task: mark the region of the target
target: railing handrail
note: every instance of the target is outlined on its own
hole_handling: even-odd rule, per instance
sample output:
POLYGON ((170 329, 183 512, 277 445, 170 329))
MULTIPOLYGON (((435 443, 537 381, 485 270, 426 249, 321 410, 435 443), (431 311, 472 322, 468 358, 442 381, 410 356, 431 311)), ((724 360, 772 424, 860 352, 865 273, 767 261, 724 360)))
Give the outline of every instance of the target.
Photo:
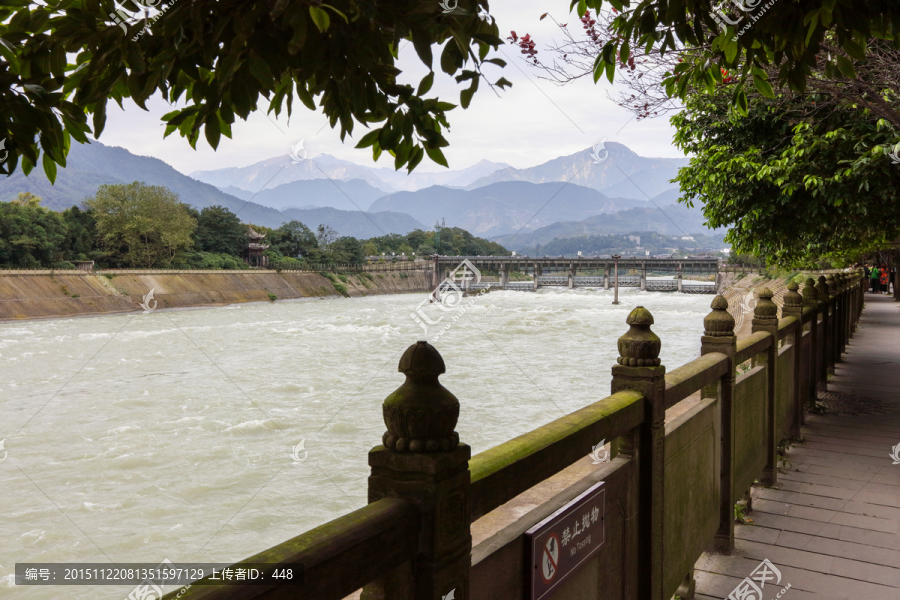
MULTIPOLYGON (((397 567, 413 558, 418 548, 416 536, 419 512, 411 501, 395 498, 383 498, 342 516, 233 565, 237 569, 243 564, 302 565, 302 572, 293 575, 302 577, 302 586, 271 584, 250 587, 236 586, 195 586, 179 597, 192 600, 214 597, 218 600, 244 598, 264 594, 267 599, 293 599, 298 597, 298 590, 303 589, 303 598, 342 598, 351 594, 386 571, 397 567), (342 568, 350 563, 354 568, 342 568)), ((165 596, 174 599, 176 591, 165 596)))
POLYGON ((737 343, 737 349, 735 357, 735 363, 740 364, 767 349, 772 342, 772 337, 770 333, 766 332, 756 332, 744 338, 738 338, 737 343))
POLYGON ((729 365, 728 356, 722 353, 712 352, 689 362, 673 370, 665 375, 665 404, 667 409, 704 387, 714 382, 728 371, 729 365))
POLYGON ((640 424, 644 418, 643 395, 633 391, 622 391, 476 455, 469 460, 471 483, 469 519, 474 521, 543 480, 557 473, 587 455, 598 441, 618 437, 640 424))

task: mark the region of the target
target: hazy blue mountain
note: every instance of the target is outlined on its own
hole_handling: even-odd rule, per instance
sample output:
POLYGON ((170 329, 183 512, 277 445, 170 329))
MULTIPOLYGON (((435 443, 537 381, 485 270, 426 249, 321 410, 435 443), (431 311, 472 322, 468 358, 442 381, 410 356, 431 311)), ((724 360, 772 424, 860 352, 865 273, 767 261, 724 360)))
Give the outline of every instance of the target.
POLYGON ((406 234, 415 229, 426 229, 424 225, 407 214, 392 212, 365 213, 361 211, 346 211, 328 207, 324 208, 300 209, 287 209, 282 212, 284 220, 299 220, 314 230, 321 224, 326 224, 332 227, 341 236, 350 236, 362 239, 384 235, 392 233, 406 234))
MULTIPOLYGON (((715 231, 704 227, 705 220, 700 206, 689 208, 682 204, 670 204, 658 209, 654 207, 635 208, 618 212, 598 215, 579 221, 560 221, 530 232, 523 232, 515 236, 492 236, 491 240, 503 245, 509 249, 517 251, 540 244, 546 244, 555 239, 573 238, 583 236, 630 233, 637 231, 650 231, 672 236, 689 236, 695 234, 711 235, 715 231)), ((719 228, 718 232, 725 231, 719 228)))
POLYGON ((649 158, 640 156, 621 144, 607 141, 604 151, 598 149, 597 156, 603 162, 596 163, 589 148, 571 155, 557 158, 533 167, 522 169, 509 168, 499 170, 468 185, 466 189, 473 189, 504 181, 525 181, 533 183, 568 182, 604 192, 608 196, 645 200, 677 185, 668 182, 676 176, 678 168, 687 164, 688 159, 649 158))
POLYGON ((532 230, 562 220, 582 219, 595 215, 614 212, 638 206, 646 206, 647 202, 618 198, 609 198, 595 190, 578 185, 559 183, 502 182, 470 190, 434 186, 413 192, 399 192, 379 198, 369 207, 372 212, 387 210, 406 213, 430 227, 436 220, 445 219, 448 226, 460 227, 480 236, 492 235, 516 231, 523 227, 532 230))
MULTIPOLYGON (((329 207, 344 210, 367 210, 375 200, 385 195, 383 191, 370 185, 365 181, 358 179, 346 180, 314 179, 316 180, 298 180, 278 186, 273 189, 266 189, 256 194, 240 189, 241 197, 251 198, 256 203, 280 210, 291 208, 329 207)), ((225 190, 240 190, 232 186, 225 190)))
POLYGON ((19 168, 12 176, 0 178, 0 200, 8 201, 16 197, 19 192, 31 192, 42 197, 44 206, 56 210, 62 210, 94 195, 100 184, 119 184, 140 181, 146 184, 164 186, 177 193, 182 201, 199 209, 213 205, 221 205, 238 214, 243 221, 274 227, 279 226, 284 219, 279 211, 229 195, 213 186, 198 181, 182 174, 164 162, 155 158, 135 155, 123 148, 105 145, 95 141, 90 144, 73 143, 67 158, 67 168, 59 168, 55 185, 51 185, 40 168, 35 168, 27 178, 19 168))
POLYGON ((510 168, 507 163, 497 163, 487 160, 482 160, 467 168, 456 170, 450 169, 437 172, 414 171, 409 175, 406 170, 395 171, 391 168, 378 168, 373 170, 378 177, 398 190, 413 191, 437 185, 448 187, 464 187, 479 179, 501 169, 510 168))
POLYGON ((296 164, 286 154, 264 160, 245 167, 236 167, 194 172, 189 176, 223 189, 233 187, 257 193, 261 188, 270 189, 295 181, 328 179, 337 180, 361 179, 371 186, 387 193, 402 190, 412 191, 435 185, 444 185, 450 187, 463 187, 499 169, 508 168, 508 164, 484 160, 464 169, 449 169, 435 172, 415 171, 410 175, 403 169, 398 171, 390 167, 378 167, 361 165, 325 154, 314 155, 296 164))
POLYGON ((291 182, 303 180, 341 180, 360 179, 366 181, 370 186, 392 193, 395 189, 380 179, 369 168, 325 154, 313 155, 296 163, 286 154, 264 160, 245 167, 235 167, 204 171, 195 171, 189 175, 193 178, 223 189, 231 186, 257 193, 262 189, 272 189, 291 182))

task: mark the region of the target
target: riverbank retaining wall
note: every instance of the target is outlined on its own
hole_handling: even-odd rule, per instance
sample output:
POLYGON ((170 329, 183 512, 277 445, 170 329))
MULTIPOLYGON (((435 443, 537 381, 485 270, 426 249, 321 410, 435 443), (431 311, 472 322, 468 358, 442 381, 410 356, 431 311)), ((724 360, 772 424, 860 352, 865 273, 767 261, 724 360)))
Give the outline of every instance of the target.
POLYGON ((430 291, 424 271, 328 275, 315 273, 262 271, 233 271, 149 272, 129 271, 117 273, 54 272, 0 275, 0 321, 140 311, 144 296, 152 290, 157 308, 173 308, 215 306, 258 301, 280 300, 319 297, 359 296, 430 291))

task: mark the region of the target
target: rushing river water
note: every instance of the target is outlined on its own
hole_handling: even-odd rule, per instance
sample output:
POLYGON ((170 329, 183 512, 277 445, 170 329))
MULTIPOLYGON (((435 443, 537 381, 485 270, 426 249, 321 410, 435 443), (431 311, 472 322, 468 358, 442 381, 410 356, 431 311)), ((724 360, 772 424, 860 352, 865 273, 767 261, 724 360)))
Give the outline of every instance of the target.
MULTIPOLYGON (((268 303, 206 309, 0 324, 0 396, 3 408, 0 433, 8 456, 0 465, 0 598, 37 599, 125 598, 129 587, 15 587, 13 577, 15 562, 229 562, 242 559, 365 504, 368 450, 382 439, 381 401, 405 380, 396 368, 402 351, 416 339, 429 338, 409 315, 426 294, 336 300, 268 303)), ((619 307, 611 305, 612 291, 544 289, 536 293, 496 292, 474 298, 472 306, 435 344, 448 366, 440 381, 461 400, 458 434, 477 453, 608 395, 617 338, 626 331, 625 318, 634 305, 645 305, 655 316, 654 330, 662 339, 662 363, 672 370, 696 355, 711 297, 621 290, 619 307)))

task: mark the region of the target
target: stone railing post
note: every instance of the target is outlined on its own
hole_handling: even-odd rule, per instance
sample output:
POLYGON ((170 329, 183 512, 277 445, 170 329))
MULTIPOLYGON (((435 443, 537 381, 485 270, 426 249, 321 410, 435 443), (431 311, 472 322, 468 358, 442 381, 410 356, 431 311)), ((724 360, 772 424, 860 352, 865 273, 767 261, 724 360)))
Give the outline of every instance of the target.
POLYGON ((845 351, 847 339, 847 303, 846 282, 842 273, 837 273, 834 277, 837 291, 837 299, 836 304, 838 316, 838 338, 836 362, 842 362, 842 355, 845 351))
POLYGON ((793 353, 792 370, 793 390, 791 399, 792 407, 791 411, 792 415, 789 434, 796 437, 800 437, 800 427, 802 423, 804 390, 801 389, 802 381, 801 377, 802 369, 802 341, 803 331, 802 322, 803 298, 798 292, 799 287, 797 283, 792 281, 787 287, 787 291, 783 297, 782 318, 793 317, 797 318, 799 324, 792 337, 793 353))
POLYGON ((825 277, 829 295, 830 321, 830 335, 829 339, 831 352, 830 365, 832 374, 834 371, 835 364, 840 361, 839 343, 840 344, 838 305, 839 299, 837 285, 833 274, 829 273, 825 277))
MULTIPOLYGON (((805 391, 807 405, 812 406, 816 399, 821 368, 818 352, 818 346, 821 342, 818 321, 819 308, 818 299, 818 293, 813 278, 807 278, 803 290, 803 303, 804 309, 811 308, 814 314, 811 321, 807 326, 810 332, 810 341, 807 360, 809 365, 807 387, 805 391)), ((802 414, 805 421, 805 410, 802 414)))
POLYGON ((639 501, 637 524, 639 528, 638 558, 641 574, 637 596, 641 600, 662 600, 663 556, 665 406, 665 367, 661 366, 659 356, 662 341, 649 329, 654 321, 650 312, 640 305, 630 313, 626 321, 631 329, 618 339, 619 358, 612 368, 611 393, 627 390, 637 391, 644 396, 645 420, 632 435, 620 439, 619 454, 637 456, 639 501))
POLYGON ((719 404, 721 449, 720 454, 720 511, 719 528, 714 539, 715 551, 730 555, 734 548, 734 507, 737 500, 733 496, 735 461, 734 438, 736 426, 733 405, 736 366, 735 359, 737 338, 734 332, 735 318, 727 312, 728 302, 722 295, 716 295, 711 304, 712 312, 704 318, 704 334, 701 339, 701 355, 718 352, 729 356, 729 371, 714 385, 703 389, 702 397, 718 397, 719 404))
POLYGON ((760 358, 759 364, 765 364, 767 377, 766 448, 767 460, 760 481, 765 485, 772 486, 777 483, 777 445, 779 441, 777 429, 776 406, 776 380, 778 348, 778 326, 777 305, 772 301, 773 293, 769 288, 764 288, 759 295, 759 300, 754 310, 754 317, 752 321, 752 333, 767 332, 772 336, 771 343, 766 351, 764 356, 760 358))
POLYGON ((388 497, 407 499, 416 505, 420 513, 417 556, 409 563, 365 587, 361 600, 435 600, 450 595, 457 600, 470 600, 469 582, 472 544, 468 517, 469 469, 470 447, 460 443, 455 428, 459 414, 459 401, 439 383, 438 377, 445 372, 445 365, 438 351, 424 340, 409 347, 401 357, 398 370, 406 375, 406 381, 384 401, 383 412, 387 431, 383 437, 383 445, 371 450, 369 456, 371 472, 368 483, 369 503, 388 497))
POLYGON ((833 365, 832 358, 832 348, 833 342, 832 321, 833 321, 830 309, 832 304, 830 292, 825 276, 820 275, 816 286, 818 293, 818 302, 822 317, 822 324, 823 334, 820 340, 823 350, 822 371, 820 375, 822 383, 824 387, 828 375, 832 370, 833 365))

